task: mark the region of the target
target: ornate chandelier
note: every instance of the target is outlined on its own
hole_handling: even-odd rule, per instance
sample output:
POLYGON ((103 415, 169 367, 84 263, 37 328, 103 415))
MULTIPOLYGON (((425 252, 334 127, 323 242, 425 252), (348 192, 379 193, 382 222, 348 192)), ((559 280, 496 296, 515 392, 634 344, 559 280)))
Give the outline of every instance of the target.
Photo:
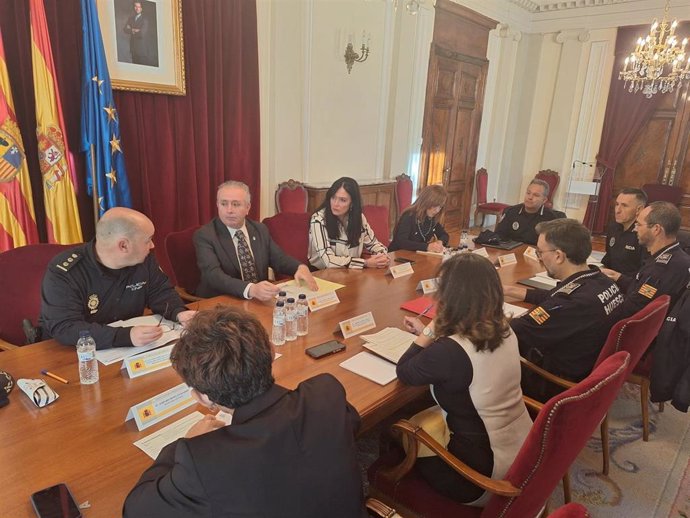
POLYGON ((669 25, 668 18, 670 0, 667 0, 662 21, 660 23, 655 19, 651 26, 649 34, 646 38, 638 38, 635 50, 625 60, 623 70, 619 72, 619 80, 624 80, 624 88, 633 93, 640 91, 648 98, 657 93, 663 93, 672 92, 681 81, 690 79, 690 56, 686 56, 685 49, 688 39, 683 39, 680 45, 674 32, 679 22, 675 20, 669 25))

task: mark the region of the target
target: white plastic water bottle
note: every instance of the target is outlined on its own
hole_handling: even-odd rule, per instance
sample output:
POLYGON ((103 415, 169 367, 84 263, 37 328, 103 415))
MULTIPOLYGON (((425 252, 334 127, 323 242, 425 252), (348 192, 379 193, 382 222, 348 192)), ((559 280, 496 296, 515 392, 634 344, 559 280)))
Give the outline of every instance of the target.
POLYGON ((80 337, 76 345, 79 363, 80 384, 92 384, 99 381, 98 362, 95 355, 96 349, 96 345, 95 341, 87 330, 81 330, 80 337))
POLYGON ((286 309, 285 312, 286 316, 285 321, 285 337, 286 341, 292 341, 296 339, 297 335, 297 316, 295 304, 295 299, 291 297, 287 299, 286 309))
POLYGON ((286 324, 284 302, 278 301, 274 309, 273 314, 272 339, 273 344, 277 346, 283 345, 285 342, 285 322, 286 324))
POLYGON ((462 251, 468 251, 469 249, 469 244, 470 244, 468 232, 466 230, 462 230, 461 234, 460 243, 460 247, 462 251))
POLYGON ((276 300, 276 305, 277 303, 282 301, 284 304, 286 300, 286 295, 287 295, 285 291, 280 291, 276 300))
POLYGON ((303 336, 307 335, 308 331, 308 318, 309 312, 307 300, 306 295, 302 293, 303 294, 299 294, 297 304, 297 336, 303 336))

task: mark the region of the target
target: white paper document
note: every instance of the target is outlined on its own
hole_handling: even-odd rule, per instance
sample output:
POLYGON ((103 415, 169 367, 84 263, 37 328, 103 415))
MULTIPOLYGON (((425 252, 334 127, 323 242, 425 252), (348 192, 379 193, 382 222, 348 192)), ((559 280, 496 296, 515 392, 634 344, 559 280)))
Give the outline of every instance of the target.
MULTIPOLYGON (((205 417, 200 411, 196 411, 175 422, 133 443, 136 446, 150 457, 155 460, 163 448, 180 438, 184 437, 192 426, 205 417)), ((224 422, 228 425, 231 424, 232 415, 222 411, 216 414, 216 418, 224 422)))
POLYGON ((602 262, 601 262, 605 254, 605 252, 597 251, 592 251, 590 255, 587 260, 587 264, 590 265, 594 265, 599 267, 603 266, 602 262))
POLYGON ((139 325, 149 325, 158 326, 159 324, 164 327, 164 332, 160 339, 144 346, 132 347, 120 347, 96 351, 96 357, 102 364, 107 365, 121 361, 127 357, 148 351, 169 343, 180 338, 182 328, 179 324, 166 319, 161 319, 161 315, 148 315, 146 316, 136 317, 125 321, 119 320, 108 325, 112 327, 131 327, 139 325))
POLYGON ((506 317, 511 318, 517 318, 529 311, 525 308, 507 303, 504 302, 503 307, 503 311, 506 317))
POLYGON ((340 366, 354 373, 364 377, 381 385, 385 385, 396 379, 396 366, 392 363, 379 357, 367 352, 361 352, 339 364, 340 366))
POLYGON ((363 346, 378 355, 396 364, 412 343, 416 339, 415 335, 401 329, 393 327, 388 327, 377 333, 368 335, 362 335, 361 337, 365 342, 363 346))

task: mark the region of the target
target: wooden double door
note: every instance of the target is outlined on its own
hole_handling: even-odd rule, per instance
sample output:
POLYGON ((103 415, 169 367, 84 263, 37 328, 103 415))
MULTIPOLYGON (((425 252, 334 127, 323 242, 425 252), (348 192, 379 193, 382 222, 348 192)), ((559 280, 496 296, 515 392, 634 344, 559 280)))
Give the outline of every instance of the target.
POLYGON ((614 193, 625 187, 640 187, 647 183, 657 183, 679 187, 684 192, 681 204, 682 226, 686 229, 690 229, 690 158, 688 151, 690 140, 690 106, 688 106, 690 90, 690 84, 686 82, 677 91, 667 94, 657 94, 662 96, 657 107, 630 147, 616 169, 614 180, 614 193))
POLYGON ((495 27, 496 22, 455 4, 439 0, 436 7, 434 35, 429 64, 421 155, 420 186, 442 183, 447 190, 449 195, 446 207, 445 226, 451 231, 468 227, 472 197, 485 85, 489 62, 485 57, 489 31, 495 27))

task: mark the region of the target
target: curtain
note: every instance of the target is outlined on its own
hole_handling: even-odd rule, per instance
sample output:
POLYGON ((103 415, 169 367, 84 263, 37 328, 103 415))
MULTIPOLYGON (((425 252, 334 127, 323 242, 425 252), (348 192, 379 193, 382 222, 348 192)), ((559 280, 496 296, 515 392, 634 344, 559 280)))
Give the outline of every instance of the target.
POLYGON ((603 233, 608 220, 613 190, 615 169, 640 131, 652 115, 662 96, 658 94, 648 99, 640 92, 633 94, 623 88, 623 82, 618 79, 618 73, 622 68, 625 59, 634 48, 636 38, 645 33, 650 28, 643 26, 621 27, 617 34, 614 64, 599 151, 597 158, 597 167, 602 173, 597 203, 589 202, 583 223, 595 233, 603 233))
MULTIPOLYGON (((215 188, 224 181, 231 179, 246 182, 254 195, 250 218, 259 216, 260 165, 259 90, 256 0, 188 0, 182 2, 186 85, 187 93, 184 97, 134 92, 114 91, 115 101, 119 116, 123 147, 134 207, 148 215, 156 225, 156 243, 161 244, 164 236, 171 232, 207 222, 215 215, 215 188)), ((44 0, 65 117, 67 140, 75 158, 78 180, 78 200, 85 239, 94 235, 92 200, 86 195, 84 155, 79 153, 82 45, 80 1, 76 0, 44 0)), ((37 156, 30 50, 30 36, 28 3, 23 0, 0 0, 0 24, 5 44, 9 74, 15 98, 16 109, 30 167, 34 201, 43 239, 45 232, 41 179, 37 156)), ((167 259, 158 253, 159 259, 167 271, 167 259)))

